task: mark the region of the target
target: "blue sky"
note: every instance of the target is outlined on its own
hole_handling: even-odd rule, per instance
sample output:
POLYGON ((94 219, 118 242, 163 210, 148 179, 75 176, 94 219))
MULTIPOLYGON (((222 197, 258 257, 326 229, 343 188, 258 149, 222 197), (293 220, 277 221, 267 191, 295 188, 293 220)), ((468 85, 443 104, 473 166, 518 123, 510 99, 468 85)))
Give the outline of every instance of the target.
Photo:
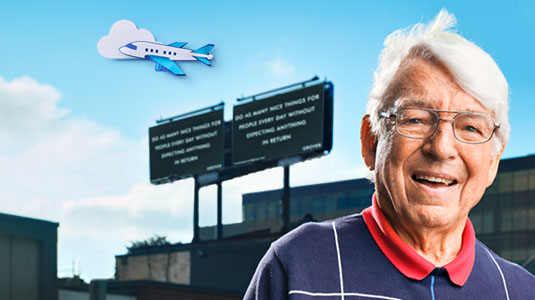
MULTIPOLYGON (((123 254, 131 241, 148 238, 154 234, 166 235, 174 242, 191 240, 192 180, 154 187, 148 183, 148 129, 160 116, 168 117, 224 101, 226 120, 230 120, 234 99, 310 78, 314 75, 330 80, 335 84, 334 138, 333 150, 329 156, 292 166, 292 185, 297 185, 360 177, 365 174, 358 139, 358 130, 372 82, 372 76, 384 38, 394 30, 430 20, 444 6, 458 18, 458 31, 490 53, 504 72, 511 89, 510 118, 513 132, 503 157, 520 156, 535 152, 535 146, 531 140, 535 92, 533 49, 535 26, 535 5, 530 1, 493 2, 485 1, 361 1, 266 1, 262 2, 244 1, 162 1, 158 5, 132 1, 44 2, 12 2, 2 4, 0 15, 2 39, 0 44, 0 161, 4 170, 0 176, 0 189, 4 195, 0 211, 60 222, 58 264, 61 269, 68 268, 73 260, 81 261, 81 274, 84 279, 112 277, 114 273, 114 255, 123 254), (191 50, 209 43, 215 44, 213 66, 209 67, 197 62, 186 62, 179 64, 188 76, 177 78, 166 72, 154 72, 154 63, 146 61, 120 61, 103 58, 96 50, 97 41, 108 33, 113 23, 125 18, 148 30, 162 43, 186 42, 191 50)), ((282 170, 274 169, 224 183, 224 223, 241 221, 241 193, 281 187, 282 170)), ((211 187, 201 191, 201 225, 215 224, 215 189, 211 187)))

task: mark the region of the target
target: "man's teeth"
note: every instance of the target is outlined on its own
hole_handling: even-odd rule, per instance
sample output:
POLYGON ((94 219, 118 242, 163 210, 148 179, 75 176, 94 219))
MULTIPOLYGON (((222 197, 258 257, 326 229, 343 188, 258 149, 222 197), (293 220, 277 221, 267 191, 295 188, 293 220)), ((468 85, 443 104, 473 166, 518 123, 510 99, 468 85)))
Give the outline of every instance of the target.
POLYGON ((423 175, 417 175, 415 176, 417 180, 425 180, 431 182, 439 183, 443 183, 447 185, 450 185, 454 183, 454 180, 450 180, 438 177, 429 176, 423 175))

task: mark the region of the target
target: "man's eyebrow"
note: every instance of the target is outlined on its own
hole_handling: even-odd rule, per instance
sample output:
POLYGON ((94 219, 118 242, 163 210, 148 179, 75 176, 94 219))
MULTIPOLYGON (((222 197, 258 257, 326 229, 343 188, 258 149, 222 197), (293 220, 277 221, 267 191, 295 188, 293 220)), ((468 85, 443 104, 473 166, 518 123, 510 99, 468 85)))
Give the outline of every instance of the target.
POLYGON ((402 98, 398 98, 395 103, 395 107, 399 108, 402 107, 424 107, 429 108, 429 102, 424 100, 418 99, 402 98))
MULTIPOLYGON (((429 108, 434 109, 437 107, 433 107, 432 102, 430 102, 426 100, 418 99, 404 98, 400 98, 396 100, 395 105, 396 108, 407 108, 411 107, 420 108, 429 108)), ((464 108, 466 109, 462 109, 462 112, 470 112, 477 113, 482 114, 480 113, 486 114, 486 112, 484 112, 469 108, 464 108)))

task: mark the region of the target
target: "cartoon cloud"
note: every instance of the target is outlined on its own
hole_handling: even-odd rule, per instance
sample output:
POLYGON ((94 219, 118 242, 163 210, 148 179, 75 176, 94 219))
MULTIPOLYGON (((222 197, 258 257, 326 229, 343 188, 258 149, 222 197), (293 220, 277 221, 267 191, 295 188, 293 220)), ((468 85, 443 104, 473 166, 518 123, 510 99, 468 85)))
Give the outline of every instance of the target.
POLYGON ((119 20, 112 25, 108 35, 101 38, 97 45, 98 52, 104 57, 112 59, 132 59, 133 57, 124 54, 119 51, 119 48, 132 42, 141 41, 156 42, 152 33, 145 29, 138 29, 136 25, 132 21, 126 20, 119 20))

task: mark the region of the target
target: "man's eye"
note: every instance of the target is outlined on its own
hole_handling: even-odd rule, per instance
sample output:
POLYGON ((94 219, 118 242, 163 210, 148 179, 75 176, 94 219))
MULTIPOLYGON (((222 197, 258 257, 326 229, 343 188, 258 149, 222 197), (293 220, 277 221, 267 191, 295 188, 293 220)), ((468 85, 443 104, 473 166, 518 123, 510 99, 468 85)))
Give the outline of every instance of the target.
POLYGON ((465 126, 463 130, 468 132, 477 133, 480 131, 476 128, 472 126, 465 126))
POLYGON ((411 124, 409 125, 415 124, 419 124, 423 123, 422 120, 423 119, 412 118, 407 120, 407 124, 411 124))

